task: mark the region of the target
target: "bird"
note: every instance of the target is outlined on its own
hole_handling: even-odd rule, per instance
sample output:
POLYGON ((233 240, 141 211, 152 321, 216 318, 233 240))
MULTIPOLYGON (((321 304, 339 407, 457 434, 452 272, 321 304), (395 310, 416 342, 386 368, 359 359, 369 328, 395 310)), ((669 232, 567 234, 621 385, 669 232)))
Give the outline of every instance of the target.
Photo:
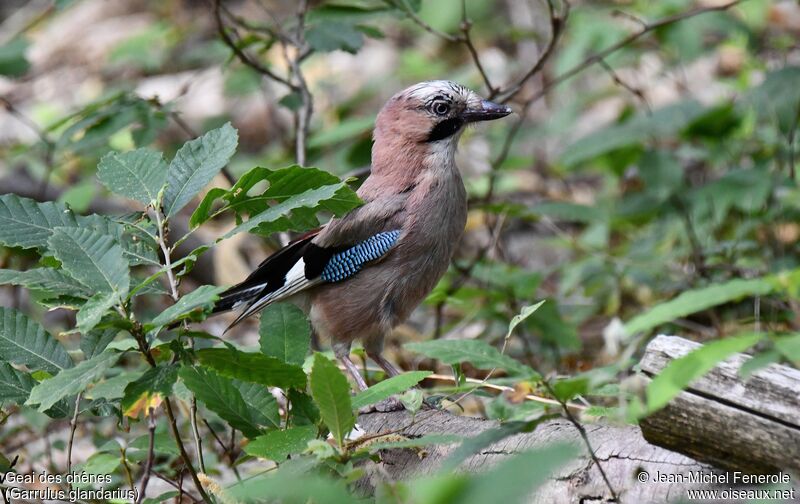
POLYGON ((327 224, 296 239, 266 258, 245 280, 221 293, 213 309, 214 313, 243 309, 230 327, 275 302, 289 300, 304 310, 316 335, 330 342, 334 354, 360 390, 367 389, 367 384, 350 357, 351 343, 360 339, 368 356, 391 377, 401 373, 382 354, 385 337, 408 317, 430 292, 447 270, 456 247, 465 229, 467 217, 467 193, 454 157, 459 139, 467 124, 507 117, 512 111, 510 107, 484 99, 468 88, 449 80, 433 80, 412 85, 391 97, 377 115, 373 134, 370 173, 356 193, 364 203, 341 217, 332 218, 327 224))

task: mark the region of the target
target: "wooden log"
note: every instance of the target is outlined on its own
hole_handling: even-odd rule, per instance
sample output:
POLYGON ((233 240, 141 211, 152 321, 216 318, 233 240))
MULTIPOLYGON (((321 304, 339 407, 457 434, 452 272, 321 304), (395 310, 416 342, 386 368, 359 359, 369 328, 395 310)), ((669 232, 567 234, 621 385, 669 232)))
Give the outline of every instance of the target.
MULTIPOLYGON (((800 476, 800 371, 786 366, 773 364, 756 372, 745 381, 738 375, 739 367, 751 357, 738 354, 717 366, 682 392, 665 407, 640 422, 644 438, 652 443, 724 469, 753 473, 791 472, 800 476)), ((697 343, 675 336, 658 336, 647 347, 640 366, 644 374, 652 379, 672 361, 699 347, 697 343)))
MULTIPOLYGON (((638 427, 585 424, 587 434, 599 460, 621 502, 640 503, 661 503, 687 499, 689 489, 711 489, 716 485, 701 481, 691 482, 691 478, 724 477, 724 472, 685 456, 650 444, 643 438, 638 427), (653 480, 658 477, 663 478, 659 483, 653 480)), ((469 458, 460 465, 458 470, 476 472, 484 470, 513 454, 558 442, 570 442, 579 446, 581 455, 557 471, 550 480, 531 497, 530 502, 553 503, 576 503, 609 502, 612 496, 597 467, 592 460, 576 428, 567 420, 557 419, 540 424, 534 432, 517 434, 495 443, 469 458)), ((442 411, 423 411, 413 420, 407 412, 372 413, 359 416, 359 425, 369 433, 392 432, 398 431, 408 437, 417 437, 428 434, 453 434, 465 437, 471 437, 498 426, 497 422, 474 418, 457 416, 442 411)), ((367 471, 371 475, 360 482, 365 492, 371 493, 379 480, 398 481, 435 473, 454 448, 454 444, 427 447, 427 456, 422 459, 412 450, 383 450, 380 470, 367 471)))

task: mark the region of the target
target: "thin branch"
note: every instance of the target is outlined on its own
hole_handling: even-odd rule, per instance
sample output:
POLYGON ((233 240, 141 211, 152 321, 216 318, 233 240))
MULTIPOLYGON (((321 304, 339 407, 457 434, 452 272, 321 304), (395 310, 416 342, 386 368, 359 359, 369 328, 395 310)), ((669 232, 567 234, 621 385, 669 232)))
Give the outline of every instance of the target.
MULTIPOLYGON (((77 420, 80 410, 79 408, 82 397, 82 392, 79 392, 76 397, 74 412, 70 422, 70 432, 68 440, 67 455, 67 474, 71 474, 72 464, 72 458, 74 439, 77 427, 77 420)), ((69 486, 71 489, 71 484, 69 486)))
POLYGON ((426 31, 438 37, 451 42, 461 42, 460 37, 443 32, 432 27, 423 20, 410 8, 405 0, 385 0, 392 6, 402 11, 410 19, 416 24, 426 31))
POLYGON ((502 96, 501 103, 506 103, 519 93, 527 81, 535 75, 542 71, 545 64, 551 56, 563 31, 570 12, 570 3, 566 0, 563 1, 563 7, 561 13, 557 12, 553 0, 546 0, 550 22, 551 34, 548 44, 534 65, 516 83, 511 85, 507 89, 498 90, 490 95, 490 99, 500 95, 502 96))
MULTIPOLYGON (((663 18, 652 23, 646 24, 641 30, 626 37, 605 49, 588 57, 568 70, 557 76, 545 84, 531 99, 535 101, 547 94, 551 89, 575 76, 584 70, 599 62, 619 50, 631 44, 650 32, 669 25, 703 14, 716 11, 726 11, 745 0, 735 0, 724 4, 696 8, 685 12, 663 18)), ((518 93, 520 88, 505 98, 509 100, 518 93)))
POLYGON ((648 114, 652 113, 652 109, 643 91, 639 88, 631 85, 624 81, 608 63, 605 59, 601 59, 597 62, 610 76, 615 84, 626 90, 638 99, 646 109, 648 114))
POLYGON ((548 391, 558 402, 561 406, 567 419, 573 424, 580 434, 594 463, 597 467, 604 481, 612 496, 612 502, 619 502, 618 495, 614 489, 593 448, 589 439, 586 431, 582 424, 575 418, 566 402, 558 398, 548 380, 543 380, 542 383, 548 391))
POLYGON ((477 51, 473 43, 471 36, 471 29, 473 25, 472 21, 468 18, 467 11, 466 0, 462 0, 462 21, 460 27, 461 31, 461 35, 460 39, 466 46, 478 71, 480 74, 488 91, 489 95, 493 95, 496 91, 495 87, 492 83, 481 62, 477 51))
POLYGON ((156 423, 154 413, 154 409, 150 406, 148 413, 148 429, 149 433, 148 452, 140 489, 136 504, 141 504, 141 503, 145 497, 146 491, 153 468, 154 460, 154 447, 156 423))
POLYGON ((199 435, 199 432, 197 424, 197 401, 194 393, 191 398, 190 411, 190 423, 195 445, 196 456, 199 466, 201 473, 206 473, 202 448, 202 441, 199 435))
POLYGON ((221 0, 213 0, 213 10, 218 32, 223 41, 233 52, 241 62, 250 67, 259 73, 264 75, 275 81, 283 84, 295 92, 299 91, 298 87, 290 82, 287 78, 281 77, 242 50, 230 36, 222 18, 221 0))

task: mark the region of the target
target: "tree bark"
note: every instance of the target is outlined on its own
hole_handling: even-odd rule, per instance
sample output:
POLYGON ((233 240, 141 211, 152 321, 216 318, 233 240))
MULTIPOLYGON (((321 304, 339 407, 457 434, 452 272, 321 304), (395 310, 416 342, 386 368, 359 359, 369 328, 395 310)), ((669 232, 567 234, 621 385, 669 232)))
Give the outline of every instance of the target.
MULTIPOLYGON (((599 460, 621 502, 640 503, 658 503, 686 499, 688 488, 713 488, 711 484, 701 483, 653 482, 659 474, 676 480, 690 477, 693 472, 699 475, 724 475, 721 471, 687 457, 650 444, 644 439, 638 427, 586 424, 586 432, 599 460)), ((458 469, 473 472, 484 470, 506 457, 527 449, 542 447, 555 442, 571 442, 581 447, 581 455, 557 471, 545 485, 537 490, 529 501, 539 503, 576 503, 609 502, 612 497, 610 491, 589 454, 575 427, 568 420, 556 419, 539 425, 534 432, 514 435, 495 444, 468 458, 458 469)), ((422 411, 414 421, 407 412, 372 413, 359 416, 359 425, 369 433, 397 431, 408 437, 419 437, 426 434, 452 434, 469 437, 498 426, 498 422, 458 416, 442 411, 422 411)), ((380 470, 369 472, 370 476, 362 482, 365 491, 371 492, 379 479, 398 481, 435 473, 456 445, 439 445, 426 448, 427 456, 421 459, 416 452, 409 450, 383 450, 380 470)))
MULTIPOLYGON (((750 357, 743 354, 736 354, 693 383, 664 408, 642 420, 641 425, 644 436, 648 441, 725 469, 762 474, 791 471, 800 476, 800 371, 786 366, 773 364, 754 373, 746 380, 740 379, 739 369, 750 357)), ((675 336, 658 336, 648 346, 640 365, 644 375, 655 377, 672 361, 701 346, 697 343, 675 336)))

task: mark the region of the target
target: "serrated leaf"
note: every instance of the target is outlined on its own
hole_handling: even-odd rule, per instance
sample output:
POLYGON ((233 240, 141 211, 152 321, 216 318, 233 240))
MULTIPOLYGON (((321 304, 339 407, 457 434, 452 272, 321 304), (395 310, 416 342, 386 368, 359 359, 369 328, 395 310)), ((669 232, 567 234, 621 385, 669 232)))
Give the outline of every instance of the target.
POLYGON ((148 205, 156 201, 159 192, 166 182, 168 166, 164 160, 161 153, 146 149, 138 149, 133 151, 122 153, 109 153, 102 158, 98 166, 98 179, 112 192, 148 205))
POLYGON ((261 351, 267 355, 275 357, 286 363, 302 365, 309 350, 311 330, 307 319, 303 311, 291 303, 275 303, 262 310, 259 330, 261 351))
POLYGON ((81 335, 80 344, 80 348, 84 355, 85 359, 89 359, 103 352, 108 345, 112 342, 119 332, 119 329, 94 330, 81 335))
POLYGON ((99 323, 103 316, 110 308, 116 304, 118 300, 115 294, 103 292, 95 295, 88 299, 79 310, 76 317, 77 323, 76 329, 82 333, 86 333, 90 331, 99 323))
POLYGON ((168 396, 172 391, 172 387, 177 380, 179 364, 162 364, 149 369, 140 377, 126 386, 120 406, 123 414, 130 416, 139 416, 131 414, 131 408, 145 396, 145 402, 148 403, 154 395, 158 395, 162 398, 168 396))
POLYGON ((19 271, 7 269, 0 269, 0 284, 8 284, 21 286, 29 289, 44 291, 57 297, 57 296, 68 295, 80 297, 89 297, 92 293, 89 289, 68 275, 56 269, 50 268, 35 268, 24 271, 19 271))
POLYGON ((46 249, 48 239, 56 227, 77 225, 75 215, 63 205, 51 202, 40 203, 30 199, 21 197, 14 194, 0 195, 0 244, 11 247, 46 249))
POLYGON ((706 374, 719 363, 734 354, 745 350, 756 344, 765 336, 761 333, 727 338, 710 342, 684 356, 671 361, 650 383, 647 388, 647 406, 650 413, 663 407, 682 391, 689 387, 691 383, 706 374))
POLYGON ((250 231, 257 227, 263 230, 263 226, 267 224, 275 225, 277 221, 285 227, 287 222, 287 217, 292 211, 303 208, 314 208, 324 202, 343 202, 352 201, 354 193, 344 182, 336 184, 328 185, 315 189, 311 189, 275 205, 243 222, 217 240, 218 242, 240 233, 250 231))
POLYGON ((122 249, 111 236, 102 234, 90 229, 80 228, 57 227, 48 241, 50 250, 61 263, 64 269, 74 278, 97 292, 113 293, 118 301, 123 299, 128 291, 130 279, 128 262, 124 259, 122 249))
POLYGON ((311 394, 320 411, 321 418, 339 445, 343 447, 344 439, 353 428, 356 423, 350 396, 350 386, 345 376, 334 363, 322 354, 318 353, 314 357, 314 361, 310 377, 310 384, 311 394))
POLYGON ((257 423, 264 426, 279 428, 281 423, 279 407, 276 399, 266 386, 256 383, 246 382, 239 380, 232 380, 233 385, 238 389, 251 412, 252 416, 257 423))
POLYGON ((228 378, 219 375, 212 370, 200 367, 185 367, 180 369, 179 376, 184 383, 207 408, 216 413, 233 427, 239 430, 249 438, 256 437, 261 433, 239 391, 228 378))
POLYGON ((35 386, 36 382, 29 374, 18 370, 9 365, 3 361, 0 365, 0 405, 7 401, 17 404, 22 404, 28 399, 31 389, 35 386))
MULTIPOLYGON (((216 188, 210 190, 192 215, 189 225, 196 227, 209 219, 215 203, 219 201, 225 203, 216 213, 233 210, 239 223, 246 217, 250 218, 269 209, 272 204, 280 204, 306 191, 342 183, 336 176, 321 170, 294 165, 289 167, 276 170, 259 167, 254 168, 242 175, 233 187, 228 190, 216 188), (268 182, 268 187, 259 194, 251 194, 252 190, 264 182, 268 182)), ((313 214, 318 210, 326 210, 339 217, 359 204, 360 200, 354 192, 343 187, 335 197, 324 199, 306 208, 297 207, 294 212, 285 211, 279 221, 272 224, 271 229, 290 230, 300 230, 319 225, 313 214)))
POLYGON ((406 344, 405 348, 425 355, 451 365, 467 362, 478 368, 483 369, 501 368, 513 374, 533 376, 539 375, 534 370, 510 357, 500 353, 497 349, 480 340, 431 340, 433 341, 417 342, 406 344))
POLYGON ((168 175, 168 184, 164 194, 164 202, 163 206, 165 214, 168 218, 173 216, 195 197, 219 172, 228 162, 235 152, 238 142, 238 132, 227 122, 225 125, 183 145, 178 151, 169 166, 168 175))
POLYGON ((145 326, 148 331, 155 328, 159 328, 174 322, 191 317, 196 309, 210 310, 212 303, 218 299, 218 294, 224 290, 224 288, 209 285, 205 285, 198 288, 186 295, 181 297, 177 302, 163 311, 145 326))
POLYGON ((91 383, 101 378, 107 370, 114 365, 121 355, 114 351, 107 351, 93 358, 82 362, 71 368, 63 370, 54 377, 46 379, 33 388, 26 404, 31 405, 38 405, 39 411, 46 411, 61 399, 81 392, 91 383))
POLYGON ((274 461, 279 463, 284 461, 290 455, 300 453, 305 450, 308 442, 316 438, 317 434, 317 428, 313 425, 293 427, 284 430, 274 430, 260 436, 253 440, 245 446, 245 452, 250 455, 274 461))
POLYGON ((628 335, 650 330, 660 325, 708 308, 740 299, 749 296, 763 296, 768 294, 776 288, 776 283, 772 277, 750 279, 736 279, 702 288, 683 292, 674 299, 658 304, 647 311, 635 317, 626 323, 624 329, 628 335))
POLYGON ((39 324, 18 311, 10 308, 0 307, 0 360, 19 365, 24 365, 33 370, 43 370, 53 374, 73 366, 73 362, 61 344, 39 324))
POLYGON ((104 399, 108 401, 116 401, 124 397, 126 387, 141 377, 145 371, 124 371, 113 377, 104 380, 91 386, 91 388, 83 395, 92 400, 104 399))
POLYGON ((369 405, 375 404, 395 394, 401 393, 414 386, 432 373, 429 371, 412 371, 386 379, 358 393, 352 400, 352 408, 359 409, 369 405))
POLYGON ((284 363, 278 359, 258 353, 244 352, 229 348, 212 348, 198 350, 198 357, 201 363, 212 368, 222 375, 227 377, 260 384, 282 388, 293 388, 304 389, 306 385, 306 376, 301 367, 284 363))

